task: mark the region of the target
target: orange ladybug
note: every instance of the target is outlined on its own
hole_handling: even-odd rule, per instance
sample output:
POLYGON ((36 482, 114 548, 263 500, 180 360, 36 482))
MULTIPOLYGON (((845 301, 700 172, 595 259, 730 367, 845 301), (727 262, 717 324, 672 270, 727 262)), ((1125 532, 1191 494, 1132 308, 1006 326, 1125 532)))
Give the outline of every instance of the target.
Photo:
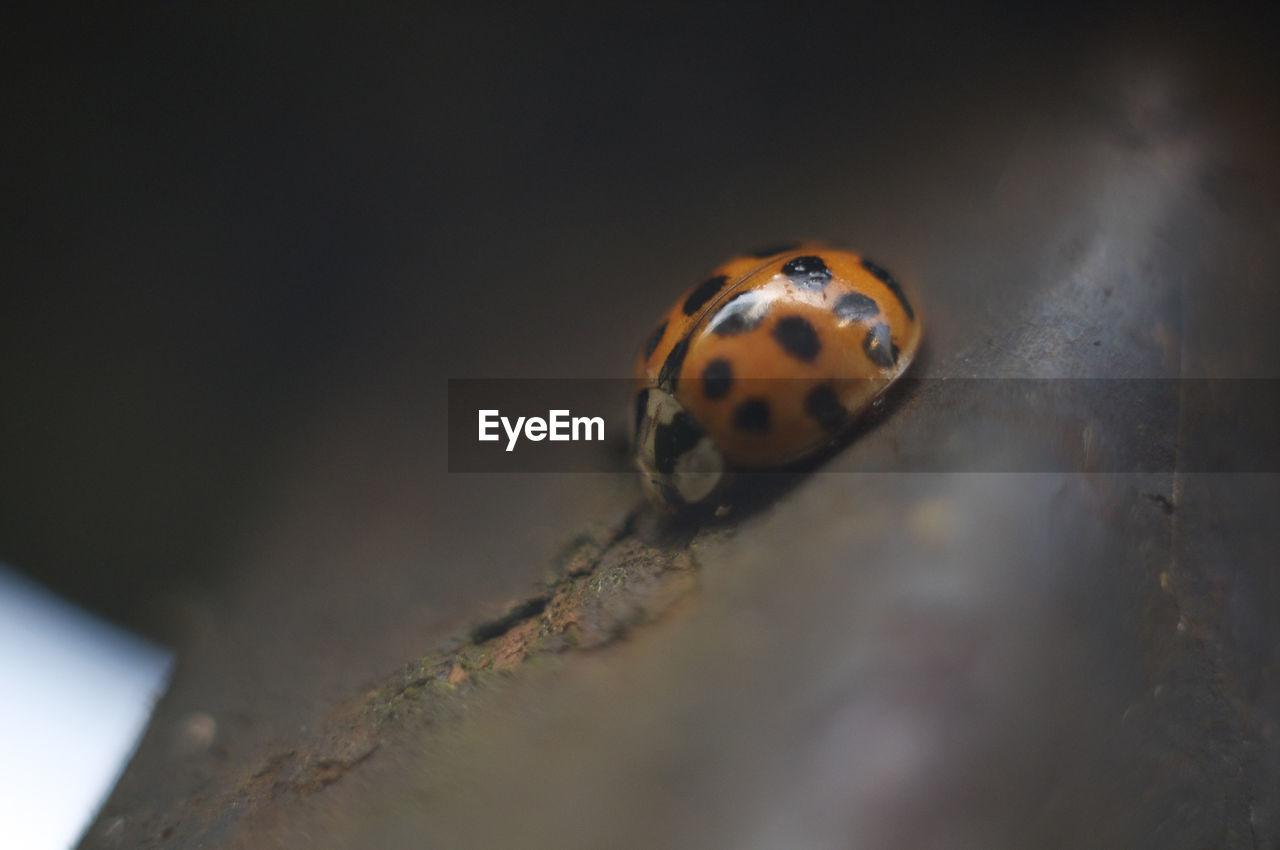
POLYGON ((658 505, 673 511, 710 502, 730 471, 783 467, 832 442, 905 371, 919 349, 921 321, 902 287, 885 269, 857 254, 816 243, 793 243, 731 258, 680 299, 647 337, 637 358, 633 446, 646 490, 658 505))

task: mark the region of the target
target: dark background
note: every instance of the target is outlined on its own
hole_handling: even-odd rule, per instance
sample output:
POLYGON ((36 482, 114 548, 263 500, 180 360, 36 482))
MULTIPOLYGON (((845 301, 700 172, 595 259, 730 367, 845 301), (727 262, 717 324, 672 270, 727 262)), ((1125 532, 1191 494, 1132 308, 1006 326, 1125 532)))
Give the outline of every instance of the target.
MULTIPOLYGON (((583 522, 634 506, 639 495, 630 477, 448 475, 445 419, 447 378, 626 378, 637 343, 675 297, 725 255, 787 238, 824 238, 872 253, 915 291, 927 324, 919 377, 1277 377, 1280 339, 1274 332, 1279 68, 1263 14, 1183 5, 763 5, 294 4, 146 8, 126 14, 99 7, 4 12, 0 76, 5 131, 0 197, 0 558, 88 607, 178 648, 180 670, 116 807, 158 835, 168 804, 238 775, 361 688, 528 591, 551 553, 583 522), (181 761, 183 720, 198 710, 217 718, 219 748, 213 761, 181 761)), ((1245 563, 1264 592, 1269 478, 1245 501, 1208 487, 1205 527, 1237 532, 1187 543, 1180 564, 1245 563)), ((938 445, 955 415, 923 400, 903 426, 904 445, 938 445)), ((1226 667, 1257 672, 1278 633, 1265 618, 1240 625, 1249 648, 1226 667)), ((1196 739, 1191 719, 1170 738, 1196 739)))

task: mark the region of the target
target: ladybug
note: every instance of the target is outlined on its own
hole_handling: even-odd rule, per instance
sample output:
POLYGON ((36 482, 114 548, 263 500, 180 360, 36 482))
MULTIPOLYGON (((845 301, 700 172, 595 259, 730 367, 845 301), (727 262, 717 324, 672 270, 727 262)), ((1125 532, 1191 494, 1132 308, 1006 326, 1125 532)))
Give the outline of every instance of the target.
POLYGON ((860 255, 813 242, 785 244, 727 260, 681 298, 647 336, 635 362, 634 451, 646 491, 659 506, 674 512, 714 503, 731 471, 782 468, 831 443, 907 369, 918 349, 922 324, 906 294, 890 272, 860 255))

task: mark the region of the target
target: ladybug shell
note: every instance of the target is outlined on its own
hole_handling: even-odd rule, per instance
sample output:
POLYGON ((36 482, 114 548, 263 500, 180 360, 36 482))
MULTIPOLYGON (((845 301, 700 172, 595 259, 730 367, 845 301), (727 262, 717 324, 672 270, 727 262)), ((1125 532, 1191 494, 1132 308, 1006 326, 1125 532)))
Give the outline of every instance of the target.
MULTIPOLYGON (((920 321, 902 288, 888 272, 857 254, 816 243, 801 243, 728 260, 678 301, 645 341, 637 360, 636 436, 645 428, 650 389, 672 397, 730 466, 756 470, 785 465, 830 442, 902 374, 917 352, 921 331, 920 321)), ((672 468, 663 458, 647 457, 637 442, 639 466, 672 468)))

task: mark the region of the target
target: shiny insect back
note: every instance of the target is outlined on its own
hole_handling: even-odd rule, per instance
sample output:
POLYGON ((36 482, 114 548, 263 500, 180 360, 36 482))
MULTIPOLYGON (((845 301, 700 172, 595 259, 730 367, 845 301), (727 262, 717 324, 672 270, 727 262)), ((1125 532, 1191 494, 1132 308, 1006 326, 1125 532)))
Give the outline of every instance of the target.
POLYGON ((909 366, 920 344, 921 324, 913 305, 893 275, 863 256, 817 243, 795 243, 729 259, 682 297, 648 335, 637 357, 636 372, 634 448, 646 488, 657 503, 671 510, 712 502, 730 471, 784 467, 825 446, 847 429, 909 366))

